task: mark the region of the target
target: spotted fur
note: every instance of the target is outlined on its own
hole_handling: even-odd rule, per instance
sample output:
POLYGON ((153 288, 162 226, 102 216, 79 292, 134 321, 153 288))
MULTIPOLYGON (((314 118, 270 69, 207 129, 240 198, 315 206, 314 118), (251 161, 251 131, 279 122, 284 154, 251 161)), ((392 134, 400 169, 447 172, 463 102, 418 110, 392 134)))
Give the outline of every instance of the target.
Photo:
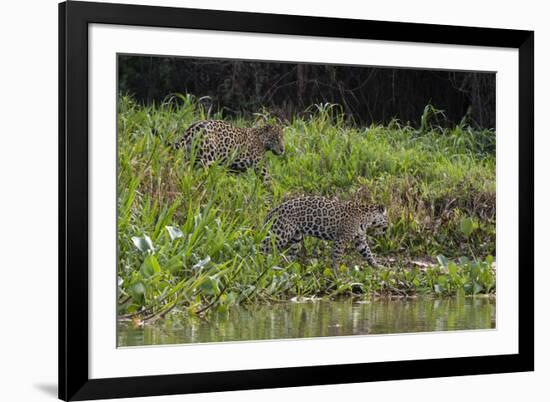
POLYGON ((267 125, 257 128, 237 128, 228 123, 218 120, 197 121, 185 130, 182 137, 175 145, 176 150, 183 146, 187 154, 191 154, 192 148, 196 149, 196 160, 207 166, 217 161, 222 162, 230 161, 229 169, 241 172, 253 167, 261 176, 264 181, 270 178, 265 164, 261 163, 266 152, 270 150, 277 155, 282 155, 284 151, 284 142, 283 129, 277 126, 267 125))
POLYGON ((353 243, 356 249, 367 261, 371 266, 379 267, 366 241, 366 228, 386 229, 387 225, 387 215, 383 206, 368 204, 356 196, 351 201, 342 201, 337 198, 328 198, 320 196, 301 196, 287 201, 270 211, 266 218, 266 222, 272 222, 269 232, 262 244, 263 252, 269 252, 273 243, 278 250, 289 247, 294 255, 298 249, 304 236, 311 236, 333 242, 332 259, 333 268, 338 267, 347 244, 353 243))

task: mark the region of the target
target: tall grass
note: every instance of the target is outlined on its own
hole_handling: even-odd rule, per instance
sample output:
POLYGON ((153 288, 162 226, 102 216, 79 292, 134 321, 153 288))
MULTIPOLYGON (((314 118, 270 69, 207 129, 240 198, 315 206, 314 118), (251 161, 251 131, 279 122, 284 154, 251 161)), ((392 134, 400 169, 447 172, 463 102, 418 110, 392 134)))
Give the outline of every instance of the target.
MULTIPOLYGON (((423 292, 446 294, 494 292, 494 273, 491 266, 495 248, 495 132, 490 130, 475 131, 465 123, 450 130, 430 125, 433 109, 426 108, 421 129, 415 129, 395 121, 386 126, 356 127, 347 123, 336 105, 315 105, 301 117, 297 117, 285 127, 286 154, 280 158, 268 153, 266 160, 273 180, 267 185, 251 170, 241 174, 230 173, 223 166, 215 165, 207 169, 189 163, 182 150, 175 151, 172 145, 190 123, 203 118, 222 118, 221 113, 210 115, 193 96, 174 95, 161 104, 149 106, 138 105, 128 96, 120 96, 118 119, 118 170, 119 312, 122 318, 138 314, 143 318, 159 317, 176 307, 201 315, 213 308, 224 309, 236 303, 280 301, 297 296, 334 296, 344 294, 409 294, 423 292), (292 194, 311 193, 347 198, 359 185, 367 185, 373 202, 387 205, 390 225, 384 236, 369 239, 373 250, 387 268, 373 271, 356 253, 350 252, 339 272, 328 269, 330 245, 309 237, 305 243, 308 259, 293 262, 278 254, 264 255, 258 250, 266 232, 262 222, 269 209, 292 194), (448 257, 425 271, 410 263, 419 258, 435 262, 438 255, 448 257)), ((237 126, 250 126, 260 122, 236 119, 231 122, 237 126)), ((257 114, 257 121, 270 117, 257 114)))

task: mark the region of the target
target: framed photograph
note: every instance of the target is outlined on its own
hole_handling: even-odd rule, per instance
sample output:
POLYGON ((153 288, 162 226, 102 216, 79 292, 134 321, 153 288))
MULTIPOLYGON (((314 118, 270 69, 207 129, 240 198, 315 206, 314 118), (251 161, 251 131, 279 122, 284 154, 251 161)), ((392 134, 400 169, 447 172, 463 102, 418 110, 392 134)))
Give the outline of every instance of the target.
POLYGON ((59 245, 59 397, 65 401, 527 371, 534 370, 534 243, 533 238, 534 32, 526 31, 69 1, 59 5, 59 245))

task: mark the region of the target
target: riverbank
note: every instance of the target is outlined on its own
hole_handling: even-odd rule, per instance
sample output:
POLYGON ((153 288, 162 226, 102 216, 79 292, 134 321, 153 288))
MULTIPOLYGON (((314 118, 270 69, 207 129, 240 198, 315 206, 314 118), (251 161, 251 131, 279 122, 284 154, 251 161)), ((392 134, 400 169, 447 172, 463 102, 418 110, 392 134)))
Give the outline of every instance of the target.
MULTIPOLYGON (((446 296, 495 293, 494 255, 495 251, 495 132, 490 130, 476 131, 465 122, 451 130, 430 125, 430 116, 438 113, 428 107, 419 129, 396 121, 386 126, 355 127, 331 105, 315 106, 285 125, 286 152, 283 158, 268 154, 267 161, 273 181, 265 186, 252 170, 242 174, 229 173, 222 165, 204 169, 190 166, 182 152, 175 152, 171 146, 188 124, 207 117, 222 118, 221 114, 209 116, 193 98, 180 96, 155 106, 142 106, 123 96, 119 102, 118 139, 118 245, 119 317, 148 321, 179 309, 200 316, 239 305, 250 305, 289 300, 295 297, 322 297, 328 300, 342 296, 362 295, 366 299, 373 295, 431 295, 446 296), (330 244, 309 238, 305 241, 306 257, 292 262, 282 254, 264 255, 258 250, 266 232, 262 225, 268 210, 291 194, 310 193, 347 198, 355 188, 364 185, 370 189, 371 202, 387 205, 390 228, 381 236, 369 238, 372 250, 386 268, 377 270, 367 266, 360 256, 350 250, 337 273, 328 268, 330 244), (424 266, 413 263, 419 259, 429 263, 424 266)), ((240 119, 231 122, 238 126, 251 126, 264 118, 257 117, 258 121, 240 119)))

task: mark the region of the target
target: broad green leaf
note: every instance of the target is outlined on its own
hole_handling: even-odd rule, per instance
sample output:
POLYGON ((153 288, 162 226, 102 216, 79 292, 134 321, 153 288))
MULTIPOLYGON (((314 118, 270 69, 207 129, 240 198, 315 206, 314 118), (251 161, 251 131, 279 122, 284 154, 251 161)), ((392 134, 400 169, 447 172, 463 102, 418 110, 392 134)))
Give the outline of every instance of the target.
POLYGON ((220 291, 219 286, 219 281, 216 277, 212 276, 209 276, 209 277, 205 279, 199 287, 205 294, 212 295, 218 295, 220 291))
POLYGON ((448 265, 448 271, 451 276, 455 276, 457 272, 457 267, 455 263, 451 262, 448 265))
POLYGON ((472 233, 474 229, 474 224, 471 218, 467 217, 461 220, 460 227, 461 232, 468 238, 472 233))
POLYGON ((176 227, 172 226, 166 226, 166 228, 170 237, 172 241, 179 238, 183 237, 183 235, 184 235, 182 231, 176 227))
POLYGON ((141 282, 137 282, 131 286, 131 291, 136 294, 140 294, 141 295, 145 293, 145 287, 143 283, 141 282))
POLYGON ((143 302, 146 289, 143 283, 141 282, 137 282, 130 286, 128 290, 128 292, 136 302, 141 303, 143 302))
POLYGON ((136 304, 132 304, 130 305, 129 305, 126 311, 128 312, 126 313, 134 313, 138 310, 138 306, 136 304))
POLYGON ((132 240, 134 244, 140 251, 145 253, 150 252, 150 253, 154 252, 154 248, 153 243, 149 236, 145 235, 142 237, 135 237, 137 236, 132 237, 132 240))
POLYGON ((483 286, 477 282, 474 281, 473 292, 474 295, 480 292, 483 290, 483 286))
POLYGON ((141 265, 140 270, 143 276, 148 277, 160 272, 161 268, 156 258, 153 254, 149 254, 141 265))
POLYGON ((448 261, 446 257, 440 254, 440 255, 437 256, 437 259, 439 263, 441 266, 446 267, 448 263, 448 261))
POLYGON ((446 286, 447 282, 447 276, 441 275, 438 278, 438 283, 443 289, 446 286))

